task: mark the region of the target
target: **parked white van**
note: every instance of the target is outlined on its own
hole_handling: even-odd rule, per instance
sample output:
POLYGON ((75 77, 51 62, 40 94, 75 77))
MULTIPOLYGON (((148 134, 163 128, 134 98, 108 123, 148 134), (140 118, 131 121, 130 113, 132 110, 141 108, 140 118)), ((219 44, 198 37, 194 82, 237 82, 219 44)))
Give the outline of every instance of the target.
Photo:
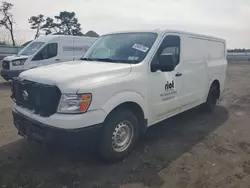
POLYGON ((99 38, 86 53, 83 59, 74 63, 70 62, 41 67, 21 73, 20 78, 13 81, 12 96, 14 100, 13 112, 14 122, 20 134, 33 140, 47 144, 59 142, 60 144, 65 143, 72 145, 85 142, 91 145, 97 140, 99 153, 105 159, 111 161, 122 159, 130 153, 140 135, 145 132, 148 127, 177 114, 197 106, 202 105, 205 110, 212 111, 215 107, 216 103, 224 88, 227 67, 226 52, 226 42, 222 39, 178 31, 166 30, 162 31, 123 32, 104 35, 99 38))
POLYGON ((51 64, 68 61, 79 60, 94 42, 97 38, 77 36, 55 35, 47 35, 49 36, 44 36, 36 39, 22 49, 18 55, 8 56, 3 59, 2 66, 1 75, 5 80, 9 80, 13 78, 18 76, 19 74, 25 70, 31 69, 33 68, 51 64))

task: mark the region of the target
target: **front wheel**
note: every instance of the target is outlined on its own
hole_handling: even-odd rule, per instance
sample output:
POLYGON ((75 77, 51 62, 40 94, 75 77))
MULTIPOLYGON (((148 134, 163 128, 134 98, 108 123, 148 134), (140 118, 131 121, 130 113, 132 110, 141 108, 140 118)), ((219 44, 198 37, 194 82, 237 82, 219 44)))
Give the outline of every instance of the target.
POLYGON ((120 109, 113 112, 112 113, 107 119, 104 124, 104 128, 102 137, 100 145, 100 153, 103 158, 107 161, 111 162, 119 160, 125 158, 132 150, 138 138, 139 134, 138 120, 136 116, 131 112, 128 110, 124 109, 120 109))

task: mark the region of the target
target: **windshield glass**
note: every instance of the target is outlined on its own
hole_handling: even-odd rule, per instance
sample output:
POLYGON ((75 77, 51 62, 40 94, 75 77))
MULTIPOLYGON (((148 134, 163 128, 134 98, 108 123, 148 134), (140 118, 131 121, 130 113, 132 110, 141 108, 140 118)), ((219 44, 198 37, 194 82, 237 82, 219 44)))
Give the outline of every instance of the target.
POLYGON ((29 56, 35 53, 41 46, 45 44, 44 42, 31 42, 30 44, 25 47, 25 48, 20 51, 19 55, 25 55, 29 56))
POLYGON ((139 63, 145 58, 157 37, 157 33, 148 33, 128 33, 112 34, 103 36, 99 38, 87 52, 82 59, 89 61, 100 61, 118 63, 139 63))

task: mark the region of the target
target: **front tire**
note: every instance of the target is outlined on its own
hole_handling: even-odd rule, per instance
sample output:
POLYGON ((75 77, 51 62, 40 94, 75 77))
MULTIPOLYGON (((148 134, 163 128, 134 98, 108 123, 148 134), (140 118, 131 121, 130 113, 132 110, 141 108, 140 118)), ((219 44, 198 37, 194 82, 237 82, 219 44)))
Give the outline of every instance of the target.
POLYGON ((137 117, 130 111, 126 109, 118 109, 111 113, 109 117, 107 119, 104 124, 104 128, 102 137, 99 150, 101 156, 105 161, 112 162, 120 160, 126 157, 132 150, 138 138, 139 134, 139 126, 137 117))

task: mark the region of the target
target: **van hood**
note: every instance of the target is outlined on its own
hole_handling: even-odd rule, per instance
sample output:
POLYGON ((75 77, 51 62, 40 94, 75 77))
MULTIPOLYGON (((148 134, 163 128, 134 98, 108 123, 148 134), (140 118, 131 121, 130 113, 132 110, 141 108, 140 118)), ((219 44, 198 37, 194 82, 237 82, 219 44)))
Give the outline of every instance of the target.
POLYGON ((67 62, 45 66, 28 70, 21 73, 19 77, 23 79, 39 83, 58 86, 60 89, 71 85, 75 85, 75 83, 79 83, 79 87, 81 87, 95 83, 119 77, 124 76, 130 73, 131 69, 131 65, 129 64, 113 63, 89 61, 70 61, 72 62, 67 62))
POLYGON ((11 55, 13 56, 8 56, 3 59, 3 60, 12 61, 21 59, 25 59, 29 58, 29 56, 19 55, 11 55))

